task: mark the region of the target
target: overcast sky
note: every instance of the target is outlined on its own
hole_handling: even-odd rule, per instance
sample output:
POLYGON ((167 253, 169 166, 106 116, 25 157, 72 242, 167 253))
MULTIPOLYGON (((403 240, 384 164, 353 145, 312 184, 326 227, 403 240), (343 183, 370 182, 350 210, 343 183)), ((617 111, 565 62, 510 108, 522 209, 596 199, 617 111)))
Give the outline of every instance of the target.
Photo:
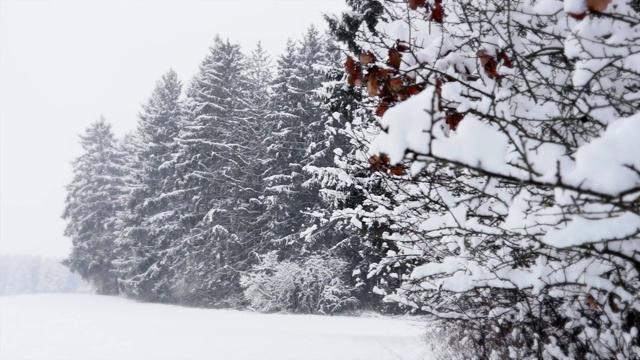
POLYGON ((65 195, 64 187, 71 179, 70 161, 81 153, 77 135, 102 114, 112 123, 118 137, 134 127, 140 104, 146 101, 158 79, 170 68, 175 69, 185 85, 197 69, 216 33, 241 43, 246 53, 260 40, 274 58, 283 50, 288 37, 298 39, 311 22, 323 28, 322 13, 334 13, 344 9, 344 0, 240 1, 236 0, 168 1, 0 1, 0 253, 9 253, 64 257, 70 251, 71 241, 63 237, 64 222, 60 217, 63 211, 65 195))

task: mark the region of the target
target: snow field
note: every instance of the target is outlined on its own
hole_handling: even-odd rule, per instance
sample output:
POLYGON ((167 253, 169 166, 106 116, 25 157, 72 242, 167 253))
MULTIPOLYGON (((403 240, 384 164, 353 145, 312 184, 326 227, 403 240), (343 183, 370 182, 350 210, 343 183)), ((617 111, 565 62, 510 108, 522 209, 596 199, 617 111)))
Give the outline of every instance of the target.
POLYGON ((429 351, 425 339, 425 324, 416 320, 379 317, 336 317, 308 315, 264 314, 227 310, 196 309, 167 305, 139 303, 123 298, 81 294, 43 294, 0 297, 0 360, 34 359, 53 360, 57 359, 82 360, 107 359, 111 360, 222 359, 367 359, 429 360, 429 351))

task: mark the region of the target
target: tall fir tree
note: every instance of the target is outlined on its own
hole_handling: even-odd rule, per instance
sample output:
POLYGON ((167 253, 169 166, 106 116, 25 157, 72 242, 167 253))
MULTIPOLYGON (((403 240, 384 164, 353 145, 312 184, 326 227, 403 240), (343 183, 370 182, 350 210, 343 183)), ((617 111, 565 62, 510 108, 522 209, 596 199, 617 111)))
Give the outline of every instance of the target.
POLYGON ((84 153, 73 162, 73 179, 67 187, 67 196, 63 219, 68 220, 64 235, 72 239, 73 246, 71 254, 64 262, 72 271, 77 273, 94 285, 100 294, 116 294, 118 290, 116 276, 112 262, 114 253, 116 233, 115 220, 117 212, 121 210, 121 197, 123 190, 123 154, 118 151, 117 143, 110 124, 102 118, 91 124, 84 134, 79 137, 84 153))
POLYGON ((127 208, 124 213, 119 242, 119 258, 117 263, 121 286, 126 294, 152 301, 171 301, 171 292, 168 287, 168 283, 171 260, 170 251, 173 241, 180 229, 168 226, 166 221, 174 214, 172 197, 175 187, 173 160, 177 147, 176 141, 180 127, 181 105, 179 100, 182 86, 175 72, 171 69, 158 82, 151 96, 139 116, 137 129, 132 136, 130 146, 132 151, 129 169, 133 174, 131 190, 126 202, 127 208))
POLYGON ((237 186, 233 186, 234 172, 247 164, 240 155, 243 145, 236 142, 238 131, 251 132, 247 127, 248 118, 246 90, 245 59, 238 46, 216 36, 214 43, 187 91, 185 123, 179 137, 179 149, 176 163, 185 211, 181 215, 181 223, 185 232, 175 250, 180 259, 176 266, 176 275, 172 280, 172 286, 180 301, 186 304, 206 306, 222 306, 237 302, 239 291, 238 276, 234 266, 238 257, 242 252, 242 245, 235 233, 239 226, 234 217, 237 186))
POLYGON ((329 61, 323 68, 326 79, 319 91, 317 101, 322 111, 321 117, 311 125, 319 138, 309 150, 310 162, 304 169, 313 177, 309 182, 318 190, 323 206, 317 210, 317 219, 307 231, 317 252, 328 252, 333 256, 342 258, 346 263, 345 273, 351 276, 351 283, 354 287, 353 294, 359 301, 360 306, 387 312, 399 312, 398 306, 383 301, 380 290, 391 291, 399 285, 399 281, 383 269, 372 273, 372 264, 377 264, 394 245, 384 240, 382 235, 389 227, 382 223, 367 224, 344 216, 352 209, 362 209, 368 193, 382 195, 385 191, 377 174, 371 171, 366 148, 377 130, 363 125, 373 123, 374 116, 370 110, 375 105, 361 87, 350 83, 343 67, 346 57, 334 40, 335 35, 326 35, 329 61))
MULTIPOLYGON (((264 236, 268 220, 265 215, 266 203, 264 179, 270 168, 272 161, 269 157, 267 140, 272 129, 269 119, 273 117, 273 112, 269 105, 272 94, 271 88, 273 77, 270 58, 259 42, 247 59, 245 65, 245 77, 246 85, 244 89, 241 115, 236 119, 235 126, 232 132, 233 145, 230 149, 229 186, 234 191, 231 195, 235 202, 234 206, 229 210, 234 222, 233 227, 228 229, 241 239, 244 254, 256 254, 266 252, 270 247, 270 242, 266 240, 264 236)), ((248 256, 244 255, 236 266, 238 270, 243 271, 247 269, 250 263, 255 262, 255 256, 248 256)))
POLYGON ((268 150, 275 164, 270 171, 269 176, 265 178, 270 196, 269 203, 270 230, 272 239, 279 245, 282 256, 287 258, 299 256, 305 245, 300 239, 308 221, 305 217, 305 213, 311 213, 319 206, 320 200, 317 190, 312 188, 309 181, 311 177, 303 168, 315 160, 311 153, 317 144, 321 130, 312 126, 321 118, 322 110, 317 101, 317 91, 326 77, 318 66, 328 63, 328 56, 323 38, 313 25, 307 30, 299 46, 289 39, 285 53, 278 59, 278 70, 274 83, 273 107, 274 111, 273 130, 268 140, 270 146, 268 150))

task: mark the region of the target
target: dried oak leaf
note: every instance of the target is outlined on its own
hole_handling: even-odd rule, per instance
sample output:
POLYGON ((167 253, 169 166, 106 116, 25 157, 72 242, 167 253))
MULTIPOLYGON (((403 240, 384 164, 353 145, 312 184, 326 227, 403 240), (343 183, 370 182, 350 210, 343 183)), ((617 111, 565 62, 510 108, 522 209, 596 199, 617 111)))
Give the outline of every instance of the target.
POLYGON ((402 55, 397 49, 389 49, 389 54, 388 65, 392 67, 393 68, 398 69, 400 68, 402 55))
POLYGON ((502 60, 502 64, 507 67, 511 68, 512 66, 512 65, 509 58, 504 50, 498 54, 498 59, 502 60))
POLYGON ((581 20, 585 18, 587 14, 586 12, 581 12, 583 13, 568 13, 569 16, 578 20, 581 20))
POLYGON ((424 0, 409 0, 408 3, 409 8, 413 10, 417 10, 417 8, 422 6, 423 8, 426 4, 426 1, 424 0))
POLYGON ((366 76, 368 95, 372 97, 377 95, 380 84, 378 79, 376 75, 371 73, 366 76))
POLYGON ((370 63, 375 63, 376 60, 375 57, 371 51, 367 51, 367 52, 360 55, 360 63, 363 65, 372 64, 370 63))
POLYGON ((367 75, 370 76, 375 76, 380 77, 380 71, 384 69, 380 69, 377 65, 373 65, 367 69, 367 75))
POLYGON ((405 169, 403 165, 399 164, 390 168, 390 173, 393 175, 399 176, 404 175, 405 171, 405 169))
POLYGON ((351 56, 347 56, 345 64, 345 68, 346 72, 350 74, 354 74, 356 69, 356 65, 354 60, 351 56))
POLYGON ((403 86, 403 82, 402 79, 398 78, 392 78, 394 79, 390 79, 387 84, 388 87, 390 92, 395 93, 396 93, 402 90, 403 86))
POLYGON ((362 85, 362 81, 360 76, 359 75, 354 73, 355 74, 350 74, 347 80, 350 85, 360 86, 362 85))
POLYGON ((608 6, 612 1, 613 0, 586 0, 587 6, 590 11, 599 12, 603 12, 608 6))
POLYGON ((448 124, 450 129, 454 131, 456 130, 458 125, 463 118, 464 116, 463 114, 456 112, 448 112, 445 116, 445 120, 446 124, 448 124))
POLYGON ((362 81, 361 79, 362 75, 362 69, 361 65, 356 63, 351 57, 347 57, 345 65, 345 69, 349 76, 347 80, 350 85, 362 86, 362 81))
POLYGON ((380 171, 382 167, 382 162, 379 156, 375 155, 374 155, 369 158, 369 162, 370 166, 373 171, 380 171))
POLYGON ((417 94, 421 92, 424 88, 424 86, 418 85, 413 85, 409 86, 405 89, 408 96, 412 96, 417 94))
POLYGON ((388 69, 380 69, 377 71, 377 75, 381 78, 388 78, 391 73, 392 72, 388 69))
POLYGON ((444 15, 444 9, 440 3, 441 2, 436 2, 436 3, 431 12, 431 17, 432 21, 439 23, 443 23, 444 15))
POLYGON ((410 49, 411 48, 407 45, 401 43, 400 40, 397 40, 396 43, 396 50, 400 51, 401 52, 409 51, 410 49))
POLYGON ((372 170, 377 171, 384 171, 386 172, 389 167, 390 163, 390 160, 388 156, 384 154, 379 155, 381 156, 375 155, 374 155, 369 158, 369 162, 372 170))
POLYGON ((391 105, 390 103, 386 101, 381 101, 376 110, 376 115, 380 117, 382 117, 387 110, 391 107, 391 105))
POLYGON ((481 64, 486 73, 490 78, 499 80, 503 77, 497 73, 497 67, 498 63, 496 59, 492 56, 488 55, 485 50, 478 51, 478 55, 481 64))

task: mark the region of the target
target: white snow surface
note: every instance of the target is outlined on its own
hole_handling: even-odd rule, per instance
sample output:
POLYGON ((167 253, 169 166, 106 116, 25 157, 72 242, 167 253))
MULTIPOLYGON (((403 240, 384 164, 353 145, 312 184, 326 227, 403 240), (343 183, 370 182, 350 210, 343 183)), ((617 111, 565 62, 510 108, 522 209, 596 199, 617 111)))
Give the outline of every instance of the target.
POLYGON ((425 335, 425 323, 408 318, 323 316, 305 315, 265 314, 227 310, 196 309, 169 305, 139 303, 125 298, 82 294, 41 294, 0 297, 0 359, 92 360, 97 359, 121 360, 204 359, 377 359, 429 359, 425 335))

